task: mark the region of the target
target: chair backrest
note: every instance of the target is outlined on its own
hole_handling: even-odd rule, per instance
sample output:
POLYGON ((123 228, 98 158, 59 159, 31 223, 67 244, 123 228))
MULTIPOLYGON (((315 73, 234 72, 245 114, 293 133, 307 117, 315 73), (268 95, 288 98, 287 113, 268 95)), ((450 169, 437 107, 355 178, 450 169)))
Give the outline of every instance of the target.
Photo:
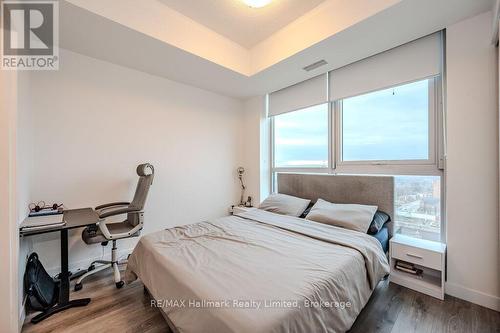
POLYGON ((129 206, 143 211, 149 190, 149 189, 152 184, 154 176, 154 168, 150 163, 145 163, 137 166, 137 173, 139 178, 134 197, 130 205, 129 206), (151 169, 148 174, 147 169, 151 169))

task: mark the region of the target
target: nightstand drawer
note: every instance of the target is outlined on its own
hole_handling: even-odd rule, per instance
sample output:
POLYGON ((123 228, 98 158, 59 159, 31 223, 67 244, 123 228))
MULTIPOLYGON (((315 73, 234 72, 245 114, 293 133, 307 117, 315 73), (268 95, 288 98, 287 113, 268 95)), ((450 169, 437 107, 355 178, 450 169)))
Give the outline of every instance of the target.
POLYGON ((435 252, 419 248, 408 246, 403 244, 393 243, 392 242, 391 247, 392 257, 430 268, 438 270, 442 270, 442 254, 438 252, 435 252))

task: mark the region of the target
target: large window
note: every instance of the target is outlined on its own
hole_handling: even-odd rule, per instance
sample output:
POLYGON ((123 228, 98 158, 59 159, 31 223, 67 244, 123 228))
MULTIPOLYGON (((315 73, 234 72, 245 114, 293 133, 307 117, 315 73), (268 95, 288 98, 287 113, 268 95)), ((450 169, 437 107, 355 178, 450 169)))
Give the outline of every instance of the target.
POLYGON ((429 84, 427 79, 413 83, 345 99, 342 102, 342 161, 370 161, 383 160, 387 161, 420 160, 429 160, 429 100, 428 96, 429 84))
POLYGON ((274 167, 313 168, 328 168, 329 145, 328 105, 324 104, 297 111, 274 116, 274 167))
POLYGON ((311 172, 347 174, 387 174, 395 176, 395 228, 396 232, 427 239, 438 240, 442 238, 441 232, 442 208, 442 170, 438 168, 440 136, 438 111, 439 77, 436 77, 347 98, 301 110, 277 115, 272 118, 273 189, 276 190, 276 173, 284 171, 297 172, 311 172))
POLYGON ((396 233, 401 233, 415 237, 438 241, 441 239, 441 176, 395 176, 395 229, 396 233))

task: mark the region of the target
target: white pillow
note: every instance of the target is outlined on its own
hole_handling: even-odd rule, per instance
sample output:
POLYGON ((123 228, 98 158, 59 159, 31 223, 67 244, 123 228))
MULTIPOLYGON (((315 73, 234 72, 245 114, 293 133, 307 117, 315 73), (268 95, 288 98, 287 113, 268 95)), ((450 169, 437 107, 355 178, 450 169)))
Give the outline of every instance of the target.
POLYGON ((378 207, 374 206, 354 204, 337 204, 328 202, 322 199, 318 199, 306 217, 307 220, 328 224, 366 233, 373 219, 378 207))
POLYGON ((309 205, 310 200, 300 198, 283 194, 271 194, 260 204, 259 209, 261 209, 275 213, 293 216, 297 217, 301 215, 309 205))

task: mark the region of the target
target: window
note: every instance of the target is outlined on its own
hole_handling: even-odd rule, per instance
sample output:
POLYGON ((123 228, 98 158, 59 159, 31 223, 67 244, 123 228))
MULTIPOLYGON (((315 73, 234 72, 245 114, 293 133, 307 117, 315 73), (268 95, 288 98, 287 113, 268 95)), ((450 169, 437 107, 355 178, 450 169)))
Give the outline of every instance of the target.
POLYGON ((324 168, 328 167, 329 146, 328 103, 308 108, 275 116, 274 119, 274 166, 280 168, 324 168))
POLYGON ((440 234, 441 226, 441 177, 437 176, 397 176, 395 179, 395 232, 404 234, 419 238, 423 238, 438 241, 442 238, 440 234))
POLYGON ((438 166, 438 153, 443 151, 439 146, 443 132, 439 130, 441 120, 437 111, 440 104, 440 76, 430 78, 343 99, 297 111, 272 116, 272 190, 276 190, 276 172, 310 172, 340 174, 383 174, 395 176, 395 214, 394 218, 395 232, 432 240, 441 240, 444 236, 441 231, 442 211, 442 171, 438 166))
POLYGON ((388 89, 382 90, 342 100, 342 161, 377 161, 429 160, 429 105, 428 92, 429 88, 428 79, 388 89))

